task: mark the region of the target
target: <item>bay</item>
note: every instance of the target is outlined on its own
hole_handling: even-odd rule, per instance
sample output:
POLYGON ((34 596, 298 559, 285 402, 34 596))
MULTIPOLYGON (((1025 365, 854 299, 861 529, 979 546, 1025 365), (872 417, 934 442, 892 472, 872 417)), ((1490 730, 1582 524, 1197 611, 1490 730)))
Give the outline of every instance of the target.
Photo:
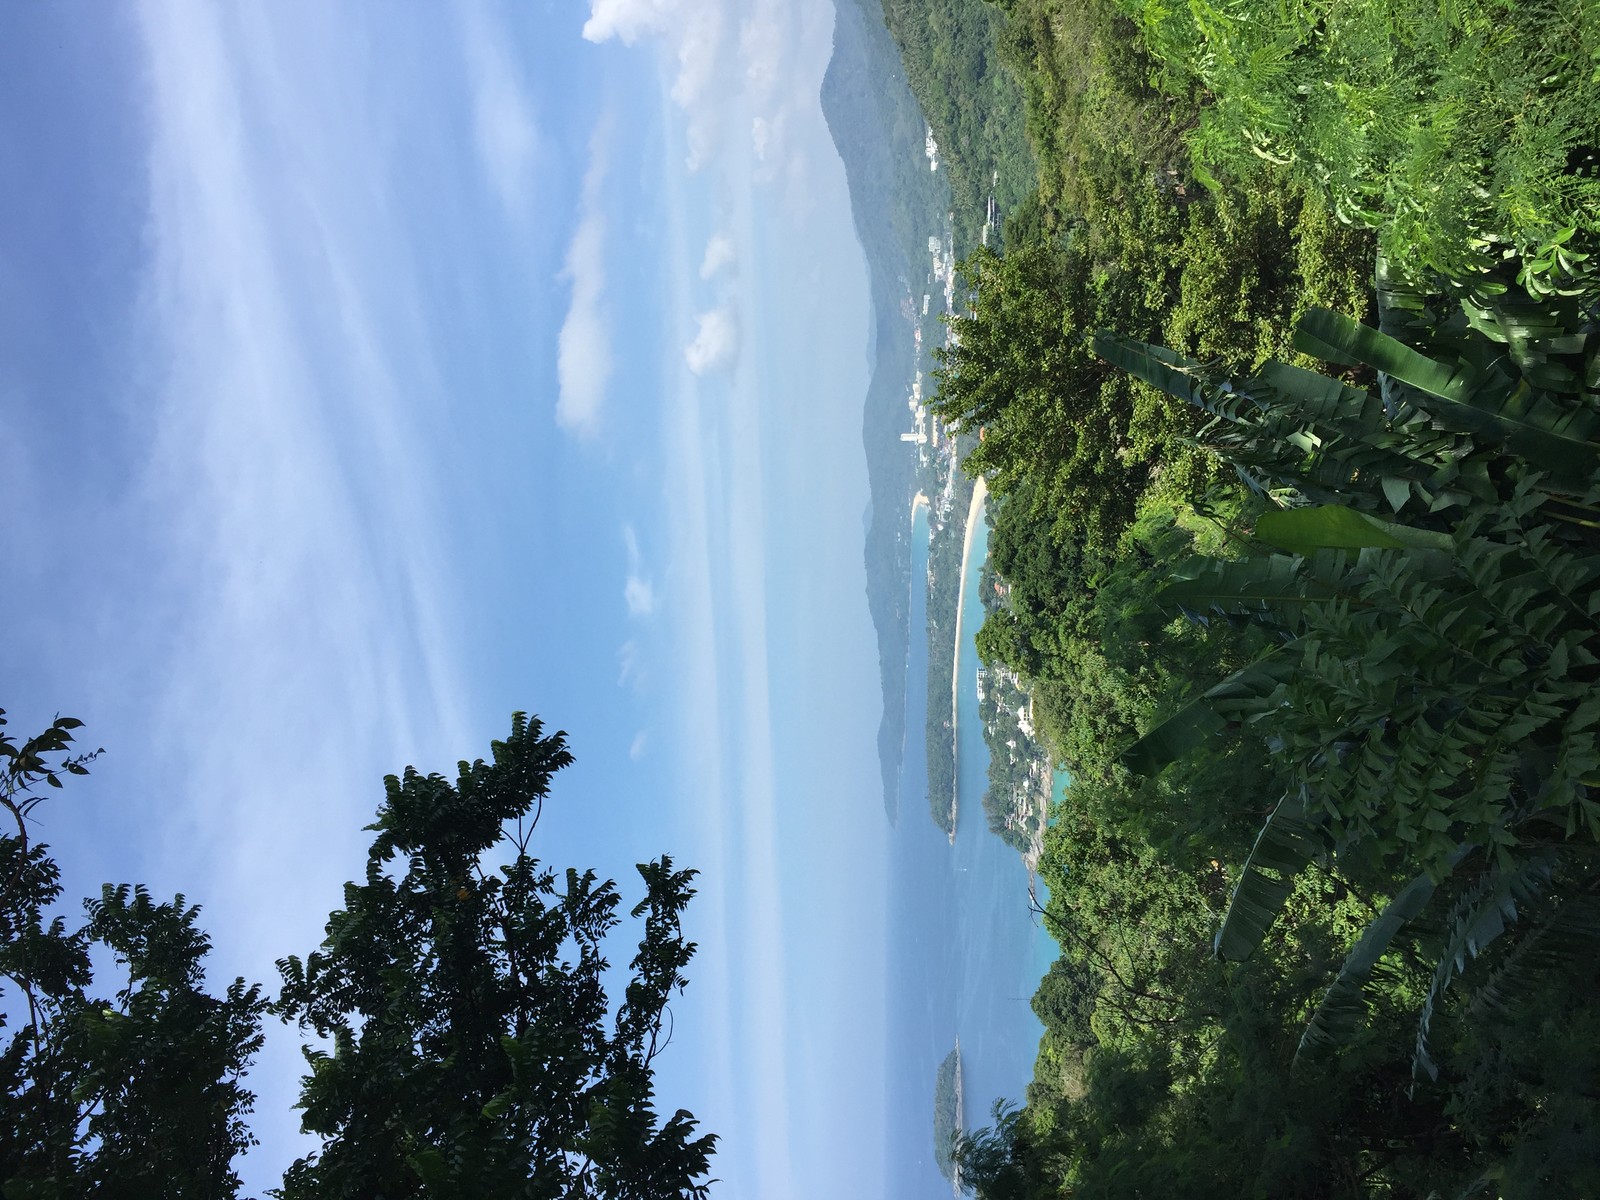
POLYGON ((1057 950, 1030 910, 1027 870, 1016 852, 986 828, 981 802, 987 779, 988 756, 978 715, 976 633, 984 618, 979 589, 989 529, 979 516, 967 565, 957 673, 958 821, 954 846, 928 815, 924 739, 927 688, 926 581, 929 534, 926 505, 916 506, 913 521, 906 729, 898 822, 890 837, 887 1047, 889 1051, 889 1175, 884 1194, 895 1197, 945 1197, 951 1190, 933 1162, 933 1087, 937 1064, 960 1038, 966 1125, 987 1124, 990 1105, 998 1098, 1022 1102, 1043 1029, 1030 1007, 1031 996, 1057 950))

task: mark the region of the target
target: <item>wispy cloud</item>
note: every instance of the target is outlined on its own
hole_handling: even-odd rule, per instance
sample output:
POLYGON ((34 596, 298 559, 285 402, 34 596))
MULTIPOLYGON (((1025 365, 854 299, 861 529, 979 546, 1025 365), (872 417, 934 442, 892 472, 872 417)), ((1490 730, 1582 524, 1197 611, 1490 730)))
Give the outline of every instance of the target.
POLYGON ((653 586, 644 573, 642 559, 636 535, 631 526, 624 526, 623 535, 628 557, 628 570, 624 588, 624 598, 630 616, 641 617, 650 615, 655 610, 656 602, 653 586))
POLYGON ((701 280, 709 280, 734 264, 736 260, 736 251, 733 241, 727 234, 719 232, 711 236, 707 243, 699 271, 701 280))
POLYGON ((619 672, 617 681, 618 687, 636 686, 641 681, 640 648, 637 642, 631 639, 622 644, 617 651, 617 656, 619 672))
POLYGON ((536 119, 534 106, 523 82, 519 66, 509 52, 507 31, 494 25, 492 16, 475 0, 461 8, 464 49, 471 83, 474 138, 479 156, 492 187, 510 217, 526 218, 535 167, 543 142, 536 119))
POLYGON ((655 609, 655 599, 653 590, 649 582, 631 574, 626 581, 624 592, 626 604, 630 615, 636 617, 649 615, 655 609))
POLYGON ((689 369, 697 375, 727 368, 737 358, 739 347, 739 328, 737 319, 731 307, 722 306, 700 314, 696 317, 697 331, 693 340, 685 347, 684 356, 689 369))
MULTIPOLYGON (((447 561, 431 479, 443 475, 436 436, 442 399, 412 241, 376 182, 390 174, 389 147, 369 76, 339 51, 365 38, 329 9, 233 9, 150 0, 137 11, 149 87, 145 289, 139 377, 151 388, 141 422, 150 439, 132 504, 150 535, 147 557, 118 598, 153 624, 151 641, 124 651, 148 670, 122 731, 159 755, 163 877, 186 878, 192 895, 207 899, 220 973, 271 979, 273 957, 316 942, 340 881, 360 866, 360 827, 375 802, 373 779, 407 760, 447 761, 469 742, 447 561)), ((301 1067, 291 1040, 270 1042, 256 1075, 263 1154, 293 1155, 298 1134, 289 1108, 301 1067)))
POLYGON ((603 122, 591 140, 590 159, 583 186, 579 222, 567 252, 563 276, 571 285, 571 302, 557 339, 558 395, 555 418, 561 427, 581 437, 593 437, 599 430, 608 383, 615 368, 606 298, 605 236, 606 224, 601 207, 608 160, 608 128, 603 122))
POLYGON ((777 804, 766 621, 766 566, 761 511, 760 420, 752 404, 713 409, 700 399, 701 385, 687 380, 669 405, 665 426, 667 512, 676 582, 671 610, 677 690, 673 741, 689 759, 679 769, 693 771, 707 870, 702 879, 704 942, 718 946, 705 984, 720 1007, 710 1016, 728 1117, 740 1127, 743 1189, 780 1199, 800 1193, 790 1163, 789 995, 784 968, 785 929, 778 894, 777 804))

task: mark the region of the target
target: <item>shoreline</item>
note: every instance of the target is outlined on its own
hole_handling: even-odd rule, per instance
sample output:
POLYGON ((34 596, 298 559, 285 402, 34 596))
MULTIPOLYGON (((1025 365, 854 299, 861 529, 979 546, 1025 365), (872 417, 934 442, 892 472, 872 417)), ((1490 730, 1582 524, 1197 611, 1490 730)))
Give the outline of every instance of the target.
POLYGON ((912 499, 910 506, 910 513, 911 519, 914 523, 918 507, 929 507, 930 503, 929 498, 920 490, 915 493, 912 499))
POLYGON ((958 702, 964 615, 965 587, 976 523, 982 517, 987 495, 986 481, 980 475, 975 483, 967 515, 960 572, 952 682, 951 734, 952 740, 952 771, 953 777, 949 839, 952 846, 955 842, 959 803, 959 749, 958 702))

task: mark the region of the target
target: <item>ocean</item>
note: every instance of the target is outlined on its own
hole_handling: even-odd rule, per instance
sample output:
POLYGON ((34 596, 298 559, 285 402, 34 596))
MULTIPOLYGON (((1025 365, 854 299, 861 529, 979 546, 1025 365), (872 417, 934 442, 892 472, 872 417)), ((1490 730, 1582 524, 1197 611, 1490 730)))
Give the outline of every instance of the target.
POLYGON ((933 1153, 933 1090, 937 1065, 960 1038, 965 1115, 968 1126, 988 1124, 989 1108, 997 1098, 1021 1103, 1043 1029, 1029 1005, 1038 982, 1056 954, 1056 946, 1030 909, 1027 872, 1016 852, 987 830, 981 805, 989 759, 978 716, 976 634, 984 613, 978 592, 989 532, 980 516, 967 566, 957 682, 958 766, 958 825, 954 846, 928 814, 924 740, 927 686, 926 590, 929 532, 926 506, 917 506, 913 521, 910 647, 908 662, 906 738, 898 823, 890 835, 887 1036, 889 1056, 887 1197, 948 1197, 951 1185, 936 1170, 933 1153))

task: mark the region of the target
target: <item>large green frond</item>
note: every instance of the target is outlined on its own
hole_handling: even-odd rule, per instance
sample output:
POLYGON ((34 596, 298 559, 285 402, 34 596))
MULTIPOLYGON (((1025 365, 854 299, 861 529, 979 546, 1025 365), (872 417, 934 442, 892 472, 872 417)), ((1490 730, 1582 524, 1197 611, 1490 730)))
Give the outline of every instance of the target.
POLYGON ((1584 405, 1561 403, 1526 379, 1506 358, 1482 368, 1465 362, 1435 360, 1372 328, 1330 310, 1311 310, 1302 320, 1294 336, 1297 349, 1338 362, 1367 364, 1435 399, 1431 414, 1441 425, 1502 443, 1508 450, 1536 464, 1557 481, 1573 486, 1585 484, 1600 467, 1600 416, 1584 405))
POLYGON ((1537 1003, 1541 996, 1539 986, 1546 972, 1573 965, 1593 957, 1600 942, 1600 896, 1586 894, 1559 896, 1559 901, 1549 908, 1507 948, 1473 988, 1466 1012, 1475 1019, 1508 1019, 1524 1004, 1537 1003))
POLYGON ((1199 746, 1209 737, 1225 728, 1230 720, 1239 720, 1266 710, 1293 667, 1289 657, 1276 648, 1231 675, 1153 727, 1125 749, 1119 759, 1127 769, 1138 774, 1153 775, 1199 746))
POLYGON ((1236 961, 1249 957, 1259 945, 1281 911, 1293 887, 1294 878, 1322 848, 1315 829, 1309 822, 1303 797, 1296 795, 1283 798, 1260 830, 1214 941, 1214 953, 1220 958, 1236 961))
POLYGON ((1164 347, 1124 337, 1107 330, 1097 330, 1092 339, 1093 351, 1108 363, 1171 395, 1201 407, 1209 407, 1204 400, 1210 383, 1203 364, 1164 347))
POLYGON ((1210 613, 1271 618, 1274 622, 1289 625, 1300 605, 1334 597, 1336 589, 1322 582, 1306 578, 1297 559, 1288 554, 1264 554, 1238 560, 1198 558, 1183 562, 1177 569, 1179 577, 1161 589, 1157 600, 1164 608, 1201 616, 1210 613))
POLYGON ((1447 938, 1419 1017, 1412 1069, 1413 1077, 1437 1078, 1438 1071, 1427 1046, 1433 1017, 1437 1005, 1454 980, 1463 973, 1469 960, 1477 958, 1519 918, 1519 904, 1525 906, 1548 886, 1557 856, 1550 850, 1541 850, 1527 856, 1507 871, 1496 866, 1486 871, 1456 902, 1447 921, 1447 938))
MULTIPOLYGON (((1350 952, 1303 1032, 1294 1060, 1296 1066, 1313 1047, 1340 1045, 1348 1041, 1365 1018, 1365 987, 1379 961, 1387 951, 1400 930, 1424 910, 1433 897, 1438 883, 1425 872, 1407 884, 1369 925, 1350 952)), ((1464 848, 1454 856, 1452 866, 1465 854, 1464 848)))
POLYGON ((1429 549, 1451 552, 1454 544, 1450 534, 1382 521, 1352 508, 1339 505, 1318 505, 1264 513, 1257 521, 1255 533, 1258 538, 1296 554, 1309 554, 1322 549, 1358 549, 1363 547, 1397 549, 1429 549))

